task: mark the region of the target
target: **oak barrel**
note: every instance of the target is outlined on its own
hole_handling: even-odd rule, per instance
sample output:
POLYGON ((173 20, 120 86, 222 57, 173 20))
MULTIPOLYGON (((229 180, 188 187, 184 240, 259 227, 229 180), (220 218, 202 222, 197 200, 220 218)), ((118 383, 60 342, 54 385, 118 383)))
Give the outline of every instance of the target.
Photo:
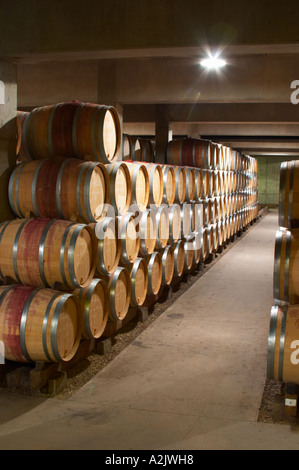
POLYGON ((147 294, 148 284, 148 275, 147 266, 146 262, 144 258, 138 258, 130 265, 126 266, 128 271, 130 275, 131 282, 130 284, 131 298, 130 302, 131 306, 142 306, 145 300, 147 294))
POLYGON ((139 254, 142 256, 146 256, 153 253, 155 249, 156 241, 156 221, 155 210, 151 209, 146 209, 143 213, 139 215, 139 237, 140 241, 139 254))
POLYGON ((185 257, 184 240, 179 240, 173 245, 174 251, 174 277, 177 278, 182 276, 184 269, 185 257))
POLYGON ((99 274, 106 275, 114 272, 119 263, 120 257, 120 252, 121 248, 118 239, 118 229, 117 218, 105 217, 95 223, 89 225, 95 234, 97 247, 96 254, 96 266, 99 274))
POLYGON ((162 256, 160 252, 155 251, 146 258, 148 274, 148 292, 147 290, 148 295, 155 295, 159 292, 162 282, 162 256))
POLYGON ((163 175, 163 203, 171 205, 174 203, 175 199, 175 184, 176 186, 174 169, 172 166, 168 165, 162 165, 161 167, 163 175))
POLYGON ((87 339, 100 338, 104 331, 108 320, 109 309, 108 306, 108 292, 107 287, 103 279, 98 279, 96 278, 91 281, 89 285, 83 288, 77 289, 71 292, 79 298, 81 304, 82 324, 82 336, 87 339))
POLYGON ((291 161, 287 162, 282 162, 280 169, 280 177, 279 200, 279 223, 280 227, 290 228, 299 226, 299 161, 291 161))
POLYGON ((34 362, 38 361, 51 362, 66 362, 72 359, 77 351, 82 334, 81 311, 79 299, 71 294, 45 288, 36 288, 32 286, 16 285, 0 286, 0 339, 5 345, 5 358, 12 361, 21 362, 34 362))
POLYGON ((85 223, 97 221, 103 214, 109 195, 108 175, 104 165, 94 162, 87 162, 71 159, 56 159, 34 160, 17 165, 11 175, 9 182, 9 200, 11 208, 17 217, 25 218, 31 216, 47 218, 57 218, 85 223))
POLYGON ((176 139, 169 141, 167 146, 166 153, 167 162, 170 164, 177 165, 190 166, 200 168, 211 168, 212 148, 212 142, 208 140, 203 139, 187 138, 182 139, 176 139))
POLYGON ((123 160, 130 160, 144 162, 154 162, 154 147, 152 142, 150 139, 124 134, 123 137, 123 150, 122 154, 123 160))
POLYGON ((72 288, 83 287, 92 279, 96 268, 95 252, 96 248, 94 233, 89 226, 56 219, 17 219, 4 222, 0 225, 0 276, 10 278, 15 282, 34 286, 53 287, 55 283, 72 288))
POLYGON ((149 178, 149 198, 148 205, 154 204, 152 205, 160 206, 162 202, 163 198, 163 189, 164 185, 163 180, 163 173, 160 165, 153 163, 144 163, 147 169, 149 178))
POLYGON ((164 205, 160 205, 156 210, 156 249, 160 249, 164 248, 167 244, 170 236, 169 219, 169 213, 168 206, 164 205))
POLYGON ((109 308, 109 320, 114 321, 123 320, 126 316, 129 308, 131 296, 131 281, 130 276, 128 271, 125 267, 120 266, 119 265, 115 271, 105 278, 108 290, 109 308))
POLYGON ((138 220, 132 212, 127 212, 126 214, 117 217, 118 221, 118 238, 120 246, 120 259, 123 264, 132 263, 137 259, 139 251, 140 245, 140 239, 138 231, 138 220))
POLYGON ((194 242, 195 238, 193 234, 189 236, 184 240, 184 270, 185 272, 189 272, 193 266, 194 260, 194 246, 195 248, 194 242))
POLYGON ((65 102, 36 108, 31 111, 25 123, 26 141, 28 150, 33 159, 52 158, 58 156, 76 158, 104 163, 108 163, 116 159, 119 153, 121 140, 119 116, 115 108, 111 106, 101 105, 90 103, 75 102, 65 102))
POLYGON ((170 285, 171 282, 173 278, 174 272, 174 250, 172 245, 168 245, 161 251, 162 261, 162 285, 170 285))
POLYGON ((181 237, 181 208, 179 204, 173 204, 170 206, 168 206, 169 220, 169 242, 172 244, 177 242, 181 237))
POLYGON ((16 147, 17 163, 33 160, 29 152, 27 147, 26 136, 26 120, 28 119, 29 113, 24 111, 17 110, 17 115, 16 119, 17 125, 17 143, 16 147))
POLYGON ((186 194, 186 172, 184 167, 180 166, 176 166, 174 167, 175 179, 175 201, 173 201, 177 203, 181 203, 185 202, 186 194))
POLYGON ((273 293, 275 299, 284 301, 293 304, 299 303, 299 229, 297 228, 291 230, 283 229, 276 231, 275 245, 274 264, 273 293))
POLYGON ((192 226, 193 214, 192 206, 190 203, 186 202, 181 205, 181 237, 182 239, 187 237, 191 234, 192 230, 192 226))
POLYGON ((287 383, 292 383, 299 384, 299 372, 298 368, 299 362, 299 326, 298 322, 299 312, 299 305, 294 305, 283 304, 272 306, 271 310, 268 340, 267 375, 267 379, 287 383))
POLYGON ((144 211, 148 205, 149 195, 149 178, 146 166, 141 163, 137 162, 132 162, 127 161, 123 162, 128 166, 130 172, 131 182, 131 195, 130 206, 136 206, 136 210, 144 211))
POLYGON ((195 170, 196 169, 189 167, 188 166, 185 170, 186 174, 186 188, 185 201, 190 202, 194 200, 196 187, 195 186, 196 182, 195 175, 196 177, 195 170))
POLYGON ((200 238, 201 236, 201 240, 200 245, 201 243, 200 252, 200 262, 204 262, 208 257, 209 256, 208 241, 208 235, 207 228, 203 228, 199 233, 200 238))
POLYGON ((110 194, 109 200, 114 210, 116 215, 121 215, 125 214, 128 210, 130 205, 131 199, 131 178, 129 170, 127 166, 124 162, 117 162, 106 165, 106 167, 109 177, 110 194))

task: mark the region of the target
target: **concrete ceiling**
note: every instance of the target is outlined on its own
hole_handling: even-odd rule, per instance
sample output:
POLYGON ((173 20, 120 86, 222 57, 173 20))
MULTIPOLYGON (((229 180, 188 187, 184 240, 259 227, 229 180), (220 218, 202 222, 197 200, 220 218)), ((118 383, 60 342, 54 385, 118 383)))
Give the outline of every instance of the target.
POLYGON ((21 0, 0 0, 0 58, 15 63, 18 70, 19 105, 24 109, 62 99, 66 101, 73 96, 96 100, 108 100, 122 104, 124 128, 126 132, 143 135, 154 135, 157 113, 162 113, 169 122, 174 135, 202 136, 223 143, 248 154, 265 156, 282 155, 299 158, 299 103, 299 20, 298 1, 262 1, 242 2, 238 0, 228 1, 184 0, 149 1, 133 0, 87 0, 83 2, 64 0, 47 2, 27 1, 25 6, 21 0), (227 64, 220 74, 204 71, 198 62, 208 51, 220 51, 227 64))

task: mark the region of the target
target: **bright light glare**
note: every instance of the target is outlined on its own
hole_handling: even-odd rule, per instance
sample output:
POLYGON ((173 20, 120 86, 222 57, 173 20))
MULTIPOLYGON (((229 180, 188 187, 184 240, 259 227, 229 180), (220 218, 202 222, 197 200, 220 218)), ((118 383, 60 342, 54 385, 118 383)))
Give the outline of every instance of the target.
POLYGON ((222 67, 226 65, 226 61, 222 59, 221 59, 217 56, 211 56, 207 58, 202 60, 200 63, 201 65, 209 70, 217 70, 222 67))

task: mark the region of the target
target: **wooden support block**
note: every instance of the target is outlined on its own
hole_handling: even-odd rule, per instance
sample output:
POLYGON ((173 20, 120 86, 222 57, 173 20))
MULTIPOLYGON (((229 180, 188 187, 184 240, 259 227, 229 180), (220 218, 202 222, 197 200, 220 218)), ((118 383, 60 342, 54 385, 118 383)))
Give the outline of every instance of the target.
POLYGON ((66 387, 67 383, 67 373, 64 371, 59 371, 55 376, 50 378, 48 381, 47 386, 44 392, 52 396, 53 396, 61 392, 66 387))
POLYGON ((100 355, 104 355, 110 352, 112 348, 112 342, 111 337, 110 337, 97 341, 96 345, 95 352, 100 355))
POLYGON ((36 391, 42 389, 47 383, 50 378, 54 376, 58 371, 61 363, 55 363, 37 362, 34 368, 30 372, 30 390, 36 391))
POLYGON ((148 309, 145 307, 140 307, 137 311, 137 317, 139 322, 144 323, 148 320, 148 309))

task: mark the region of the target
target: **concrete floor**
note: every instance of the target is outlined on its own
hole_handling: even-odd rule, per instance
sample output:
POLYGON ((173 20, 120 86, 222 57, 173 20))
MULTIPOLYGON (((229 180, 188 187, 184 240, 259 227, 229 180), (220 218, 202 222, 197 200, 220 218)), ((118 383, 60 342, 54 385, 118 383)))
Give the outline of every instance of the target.
POLYGON ((272 293, 275 231, 278 227, 277 213, 270 213, 226 253, 219 261, 118 356, 92 380, 69 399, 64 401, 53 398, 47 400, 0 392, 0 449, 30 449, 175 450, 299 449, 299 434, 288 425, 259 423, 257 419, 266 378, 267 344, 272 293))

